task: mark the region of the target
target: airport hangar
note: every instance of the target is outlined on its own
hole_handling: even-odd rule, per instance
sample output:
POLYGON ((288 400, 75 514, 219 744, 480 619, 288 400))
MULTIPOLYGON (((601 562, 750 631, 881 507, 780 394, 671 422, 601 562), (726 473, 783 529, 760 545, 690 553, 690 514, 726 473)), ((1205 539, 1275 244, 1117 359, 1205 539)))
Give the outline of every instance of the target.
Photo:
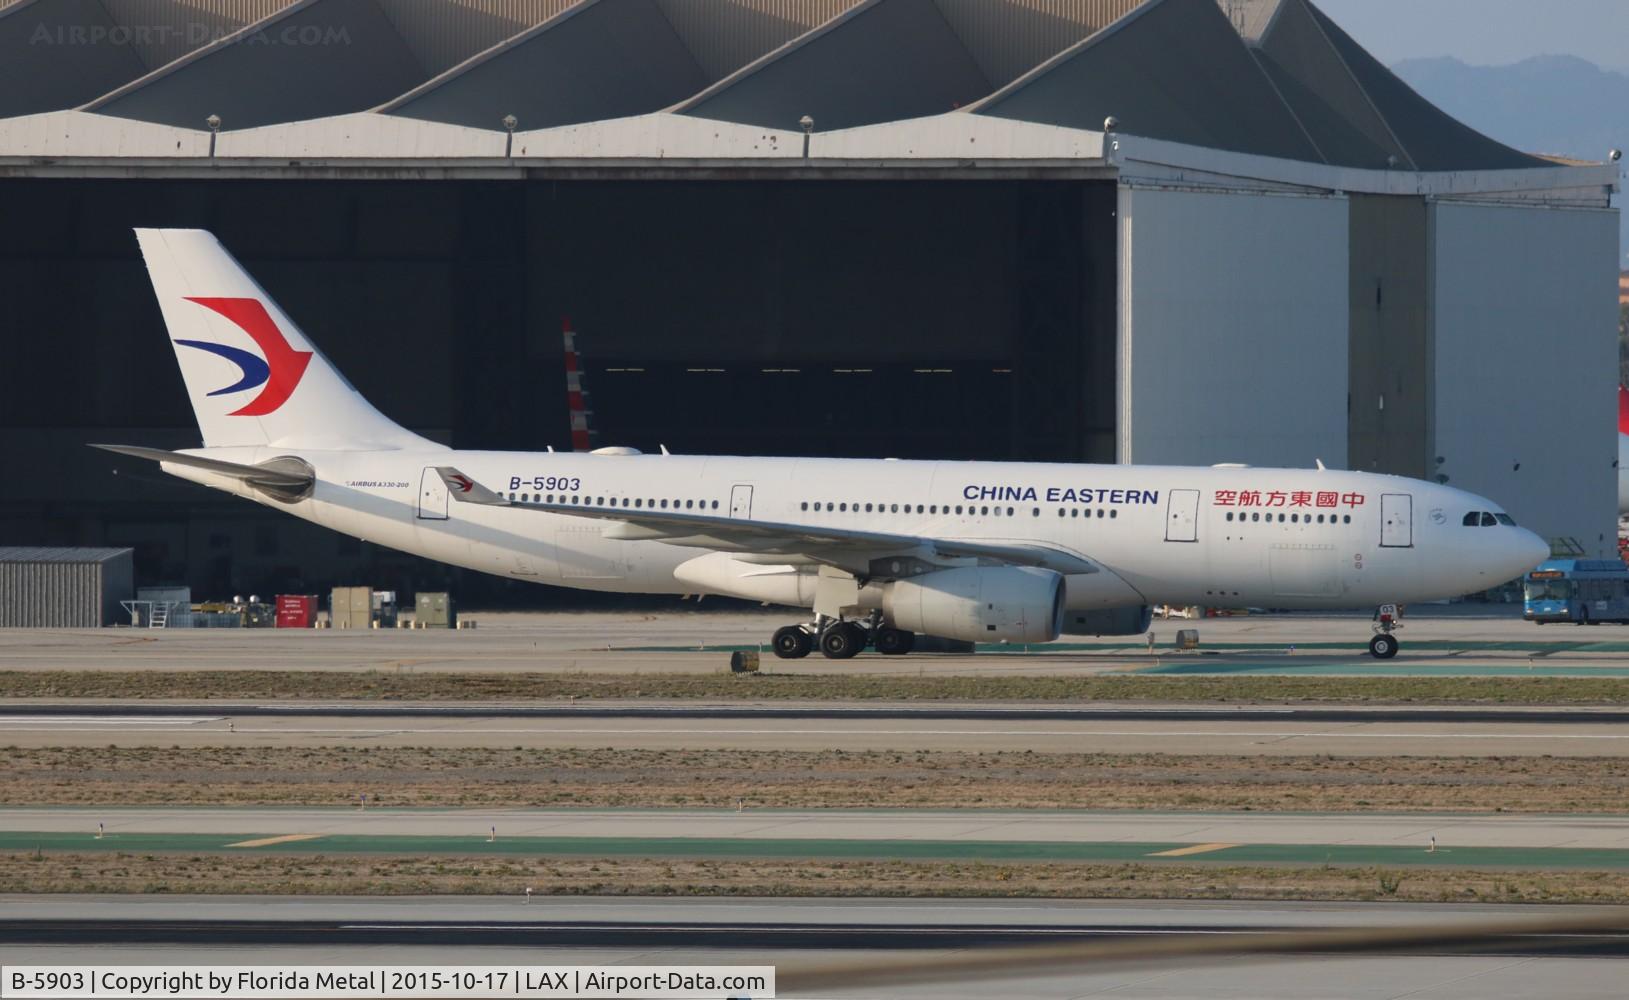
MULTIPOLYGON (((578 328, 600 443, 701 452, 1351 467, 1440 480, 1493 497, 1542 534, 1610 553, 1615 520, 1613 411, 1617 165, 1526 155, 1472 131, 1416 95, 1306 0, 264 0, 25 0, 0 9, 0 217, 6 360, 0 367, 0 446, 13 473, 0 501, 0 543, 134 545, 138 582, 189 582, 201 596, 367 581, 404 590, 447 586, 456 572, 363 545, 83 448, 88 440, 195 446, 196 431, 129 228, 198 225, 214 231, 371 400, 405 425, 460 447, 535 449, 569 444, 559 330, 566 314, 578 328)), ((492 600, 515 590, 469 575, 459 589, 492 600)))

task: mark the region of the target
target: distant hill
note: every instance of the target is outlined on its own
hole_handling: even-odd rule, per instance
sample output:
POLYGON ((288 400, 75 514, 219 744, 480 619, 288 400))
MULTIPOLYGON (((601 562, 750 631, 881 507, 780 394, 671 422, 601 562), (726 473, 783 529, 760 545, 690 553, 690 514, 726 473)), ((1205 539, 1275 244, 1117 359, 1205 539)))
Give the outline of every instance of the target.
MULTIPOLYGON (((1506 66, 1471 66, 1450 57, 1407 59, 1390 67, 1411 87, 1450 114, 1487 135, 1523 151, 1556 154, 1595 161, 1605 160, 1609 148, 1629 149, 1629 74, 1607 71, 1583 59, 1570 56, 1539 56, 1506 66)), ((1620 252, 1629 251, 1629 217, 1620 221, 1620 252)))

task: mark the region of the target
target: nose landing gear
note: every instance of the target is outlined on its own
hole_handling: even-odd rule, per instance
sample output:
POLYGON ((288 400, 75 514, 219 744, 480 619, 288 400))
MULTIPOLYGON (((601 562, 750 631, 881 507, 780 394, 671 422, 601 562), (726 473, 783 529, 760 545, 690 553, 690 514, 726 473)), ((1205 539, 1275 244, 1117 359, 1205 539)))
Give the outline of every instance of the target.
POLYGON ((1369 643, 1369 652, 1375 659, 1390 659, 1396 656, 1401 644, 1393 633, 1403 627, 1401 608, 1397 605, 1388 604, 1379 606, 1374 616, 1372 627, 1375 633, 1369 643))

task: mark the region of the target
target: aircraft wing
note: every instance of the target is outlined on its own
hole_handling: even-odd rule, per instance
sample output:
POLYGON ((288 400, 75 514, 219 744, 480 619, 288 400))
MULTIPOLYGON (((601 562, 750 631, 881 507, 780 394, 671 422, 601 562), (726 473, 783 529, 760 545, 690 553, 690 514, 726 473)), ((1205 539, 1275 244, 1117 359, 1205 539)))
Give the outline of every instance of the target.
POLYGON ((587 505, 511 501, 451 467, 436 468, 455 501, 485 506, 510 507, 614 522, 604 537, 628 540, 651 540, 679 546, 805 559, 875 576, 875 560, 893 558, 974 558, 1013 565, 1039 567, 1065 574, 1086 574, 1100 571, 1090 560, 1069 552, 1031 543, 950 539, 826 526, 800 525, 699 513, 587 505))

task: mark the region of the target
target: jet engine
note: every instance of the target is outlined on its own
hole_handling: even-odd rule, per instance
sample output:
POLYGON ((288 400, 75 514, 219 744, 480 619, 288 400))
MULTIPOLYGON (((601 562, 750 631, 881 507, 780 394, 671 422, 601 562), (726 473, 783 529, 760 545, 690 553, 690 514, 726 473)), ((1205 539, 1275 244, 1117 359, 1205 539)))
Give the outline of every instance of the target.
POLYGON ((1057 638, 1061 631, 1065 600, 1064 577, 1053 571, 1027 567, 968 567, 941 570, 887 584, 883 598, 884 615, 894 627, 918 633, 965 641, 1047 642, 1057 638))
POLYGON ((1071 635, 1112 636, 1142 635, 1147 632, 1152 621, 1152 610, 1147 604, 1132 607, 1071 611, 1066 613, 1063 624, 1063 633, 1071 635))

